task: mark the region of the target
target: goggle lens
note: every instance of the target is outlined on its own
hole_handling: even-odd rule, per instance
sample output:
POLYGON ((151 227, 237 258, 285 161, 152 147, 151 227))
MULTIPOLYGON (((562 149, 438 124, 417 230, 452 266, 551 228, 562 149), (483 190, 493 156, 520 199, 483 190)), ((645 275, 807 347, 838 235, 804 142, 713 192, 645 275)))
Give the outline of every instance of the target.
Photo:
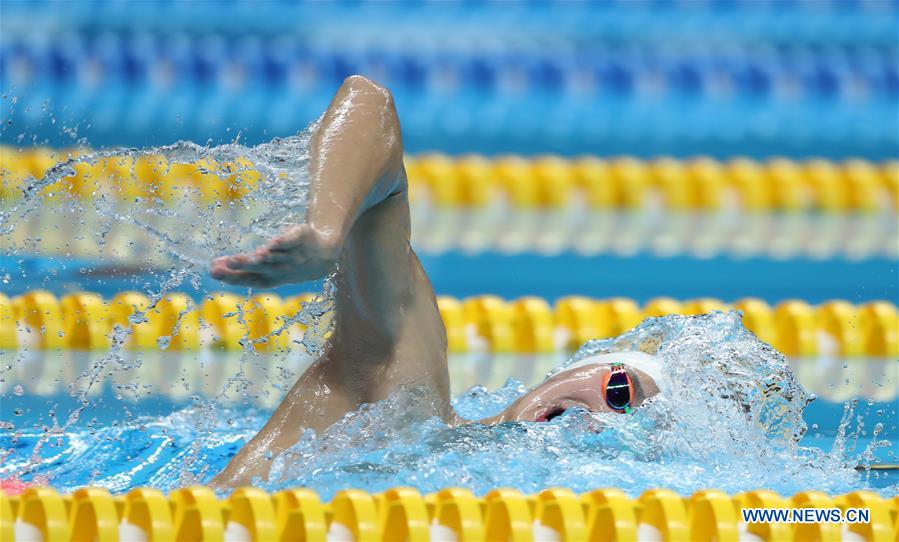
POLYGON ((629 376, 626 371, 620 368, 614 368, 610 374, 607 381, 605 391, 605 398, 609 407, 617 411, 624 411, 628 409, 631 403, 632 387, 629 376))

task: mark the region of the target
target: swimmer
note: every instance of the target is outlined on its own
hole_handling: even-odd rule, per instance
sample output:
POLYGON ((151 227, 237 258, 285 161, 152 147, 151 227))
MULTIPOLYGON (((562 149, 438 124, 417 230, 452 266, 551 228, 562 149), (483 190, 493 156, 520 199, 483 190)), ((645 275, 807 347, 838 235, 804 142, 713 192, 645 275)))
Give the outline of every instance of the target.
MULTIPOLYGON (((364 404, 383 400, 401 387, 416 386, 431 390, 433 412, 449 423, 467 423, 455 417, 450 401, 446 334, 431 283, 410 245, 410 215, 400 125, 390 92, 365 78, 356 75, 347 79, 335 95, 311 141, 309 204, 306 219, 251 253, 216 258, 211 265, 211 276, 231 284, 262 288, 323 278, 337 266, 334 328, 322 354, 297 381, 261 431, 243 447, 212 483, 223 489, 250 483, 254 477, 267 478, 272 458, 296 443, 306 429, 320 432, 364 404)), ((634 352, 600 355, 577 362, 535 387, 498 415, 476 423, 549 421, 571 407, 597 412, 628 413, 665 386, 655 357, 634 352)))

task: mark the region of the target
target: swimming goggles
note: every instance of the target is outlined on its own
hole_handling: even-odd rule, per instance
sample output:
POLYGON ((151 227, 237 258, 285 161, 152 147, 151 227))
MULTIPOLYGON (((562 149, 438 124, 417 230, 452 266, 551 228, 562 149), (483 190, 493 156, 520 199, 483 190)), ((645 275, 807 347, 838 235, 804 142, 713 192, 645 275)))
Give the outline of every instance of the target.
POLYGON ((671 389, 670 380, 662 369, 662 363, 658 357, 638 351, 623 351, 611 353, 596 354, 574 362, 559 369, 564 371, 591 366, 607 366, 611 369, 608 374, 604 375, 601 386, 601 392, 608 406, 615 412, 629 413, 634 407, 633 403, 635 399, 635 387, 630 374, 626 371, 626 367, 639 370, 649 376, 663 395, 671 389))
POLYGON ((611 365, 610 370, 603 378, 601 386, 601 390, 607 404, 614 412, 631 414, 632 410, 631 403, 635 396, 633 381, 623 365, 619 363, 615 363, 611 365))

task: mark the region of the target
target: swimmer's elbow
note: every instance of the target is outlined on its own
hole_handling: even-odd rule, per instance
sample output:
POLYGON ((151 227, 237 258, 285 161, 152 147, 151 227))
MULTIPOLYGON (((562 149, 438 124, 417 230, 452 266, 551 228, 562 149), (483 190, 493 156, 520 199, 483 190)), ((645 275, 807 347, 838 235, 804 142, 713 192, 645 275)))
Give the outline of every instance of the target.
POLYGON ((340 89, 355 94, 367 95, 376 99, 380 106, 395 116, 396 114, 395 106, 392 94, 388 89, 361 75, 351 75, 345 79, 340 89))
POLYGON ((346 78, 342 84, 340 92, 346 95, 363 96, 369 107, 377 110, 380 124, 381 142, 386 145, 386 154, 389 163, 395 166, 402 163, 403 148, 401 130, 398 116, 392 94, 386 87, 382 86, 362 75, 353 75, 346 78))
POLYGON ((350 75, 344 79, 342 86, 345 88, 357 91, 368 91, 385 92, 389 93, 386 88, 379 85, 367 77, 360 75, 350 75))

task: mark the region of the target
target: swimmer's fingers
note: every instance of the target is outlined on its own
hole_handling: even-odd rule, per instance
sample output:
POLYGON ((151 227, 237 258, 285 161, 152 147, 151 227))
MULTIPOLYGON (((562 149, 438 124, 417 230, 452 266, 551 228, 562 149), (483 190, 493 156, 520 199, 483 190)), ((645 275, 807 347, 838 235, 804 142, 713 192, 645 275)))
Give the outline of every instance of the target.
POLYGON ((300 224, 289 228, 281 235, 270 242, 266 247, 269 251, 276 252, 289 252, 316 242, 314 229, 305 224, 300 224))
POLYGON ((335 264, 339 255, 341 247, 332 236, 318 233, 305 223, 288 229, 284 234, 272 240, 252 253, 227 256, 213 260, 210 271, 214 278, 233 284, 248 286, 266 287, 285 283, 319 279, 326 275, 335 264))
POLYGON ((301 255, 305 257, 326 260, 336 260, 342 248, 342 240, 335 235, 316 231, 306 223, 292 227, 266 245, 265 249, 272 254, 292 254, 301 255))
POLYGON ((219 257, 212 260, 210 267, 210 273, 213 278, 219 279, 223 277, 226 273, 226 272, 231 270, 230 265, 231 257, 219 257))
POLYGON ((303 265, 304 259, 299 255, 294 254, 274 253, 260 250, 251 258, 229 265, 230 269, 258 273, 271 273, 289 271, 303 265))
POLYGON ((294 249, 289 251, 278 248, 279 247, 273 242, 258 250, 254 255, 256 264, 277 264, 290 262, 295 263, 301 263, 305 256, 302 250, 294 249))
POLYGON ((252 256, 245 254, 238 254, 236 255, 225 256, 216 258, 212 261, 211 270, 214 277, 216 272, 224 269, 237 270, 250 263, 255 260, 252 256))
POLYGON ((268 246, 256 250, 253 254, 240 254, 229 256, 220 257, 213 260, 212 270, 214 272, 217 267, 225 267, 232 270, 248 271, 257 272, 268 267, 272 263, 281 263, 293 258, 289 258, 281 254, 274 254, 270 252, 268 246))
POLYGON ((288 241, 277 239, 257 250, 251 257, 241 259, 233 263, 232 268, 248 271, 261 272, 267 272, 269 268, 288 265, 294 268, 301 267, 307 264, 313 264, 322 259, 322 255, 317 251, 317 247, 306 245, 293 245, 288 241))
POLYGON ((293 266, 302 265, 304 258, 301 256, 295 254, 279 253, 268 253, 261 258, 254 266, 280 266, 289 264, 293 266))
POLYGON ((240 269, 239 272, 249 273, 263 276, 271 279, 277 281, 289 276, 295 278, 298 274, 302 274, 303 267, 293 262, 286 262, 282 263, 263 263, 255 264, 250 267, 240 269))
POLYGON ((257 273, 232 268, 233 257, 216 258, 212 263, 210 271, 212 277, 218 280, 234 285, 257 287, 269 287, 276 283, 273 277, 257 273))
POLYGON ((297 243, 291 240, 286 240, 276 239, 261 249, 265 253, 260 256, 274 260, 282 260, 303 258, 306 254, 315 251, 312 247, 301 243, 297 243))
POLYGON ((242 271, 227 270, 227 271, 212 276, 229 284, 239 286, 244 286, 256 288, 266 288, 274 286, 278 283, 272 278, 261 274, 242 271))

